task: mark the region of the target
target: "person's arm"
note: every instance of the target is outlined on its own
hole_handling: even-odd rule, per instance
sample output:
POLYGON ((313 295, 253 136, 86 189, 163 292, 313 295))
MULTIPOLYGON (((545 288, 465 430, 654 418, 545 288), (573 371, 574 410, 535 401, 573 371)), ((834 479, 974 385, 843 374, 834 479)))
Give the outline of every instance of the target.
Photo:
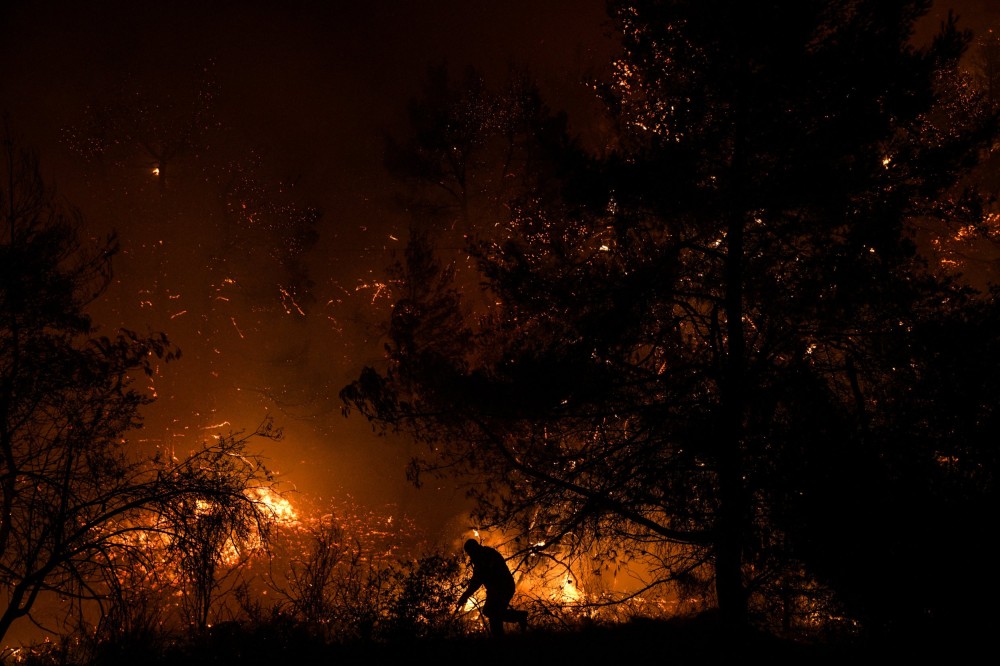
POLYGON ((463 608, 468 599, 477 591, 482 584, 482 582, 474 572, 473 575, 459 599, 457 604, 460 609, 463 608))

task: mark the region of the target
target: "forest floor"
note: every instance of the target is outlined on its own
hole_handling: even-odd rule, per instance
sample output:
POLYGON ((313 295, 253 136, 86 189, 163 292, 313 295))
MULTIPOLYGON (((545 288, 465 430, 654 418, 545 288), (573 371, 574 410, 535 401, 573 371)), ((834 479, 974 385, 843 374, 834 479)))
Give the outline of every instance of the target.
MULTIPOLYGON (((124 663, 154 666, 380 666, 384 664, 439 664, 451 666, 527 666, 552 664, 562 666, 622 666, 658 663, 674 666, 695 666, 763 663, 772 666, 860 665, 882 661, 889 664, 940 659, 954 666, 981 662, 979 647, 962 640, 946 639, 929 632, 903 640, 882 643, 793 641, 757 634, 736 639, 723 633, 712 622, 696 621, 642 622, 555 632, 541 629, 510 633, 500 639, 482 636, 443 641, 414 641, 390 644, 308 645, 273 639, 256 640, 245 637, 192 651, 138 658, 133 653, 124 663)), ((102 664, 118 664, 117 659, 102 660, 102 664)))

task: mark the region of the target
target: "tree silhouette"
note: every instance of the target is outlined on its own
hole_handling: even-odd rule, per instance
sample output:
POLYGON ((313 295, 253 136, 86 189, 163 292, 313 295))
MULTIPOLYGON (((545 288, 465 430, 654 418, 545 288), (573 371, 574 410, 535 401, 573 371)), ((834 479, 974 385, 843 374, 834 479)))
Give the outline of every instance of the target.
POLYGON ((152 401, 140 382, 151 375, 154 363, 173 360, 179 353, 162 334, 143 337, 129 330, 102 336, 86 312, 108 284, 116 245, 113 237, 88 250, 78 235, 81 220, 76 212, 62 204, 42 180, 36 159, 8 134, 4 137, 0 201, 3 217, 0 304, 0 578, 6 593, 0 616, 0 636, 5 635, 15 621, 30 616, 40 598, 58 594, 85 615, 89 602, 113 603, 114 592, 127 584, 124 577, 151 565, 147 545, 151 540, 180 538, 187 520, 177 508, 201 501, 244 515, 257 515, 258 508, 247 489, 270 484, 268 473, 246 449, 246 439, 231 438, 194 446, 189 454, 177 457, 169 450, 144 451, 131 444, 126 437, 141 424, 140 409, 152 401))
MULTIPOLYGON (((930 46, 912 45, 913 23, 929 9, 926 2, 650 2, 609 4, 624 49, 612 80, 598 87, 619 130, 606 158, 580 162, 556 196, 521 191, 509 199, 509 210, 473 249, 491 308, 476 319, 464 315, 457 286, 435 282, 423 237, 414 236, 403 288, 423 288, 420 303, 401 299, 393 313, 385 369, 367 368, 342 394, 348 411, 355 408, 377 424, 411 433, 432 447, 413 472, 455 473, 468 480, 482 525, 510 528, 536 553, 567 544, 605 564, 639 558, 653 563, 651 584, 702 581, 728 627, 740 628, 755 622, 785 628, 819 609, 829 618, 842 613, 873 632, 952 615, 957 595, 944 593, 947 581, 913 588, 913 574, 933 562, 912 531, 932 505, 939 520, 993 496, 992 459, 981 447, 987 421, 957 425, 947 415, 956 404, 924 383, 927 377, 949 377, 948 388, 962 385, 945 365, 954 358, 944 328, 972 336, 968 323, 994 309, 994 300, 976 304, 967 290, 931 273, 910 238, 916 221, 954 218, 958 194, 973 201, 976 192, 954 190, 994 134, 993 113, 980 95, 965 96, 965 114, 955 114, 954 71, 970 36, 950 20, 930 46), (959 432, 979 442, 955 455, 978 471, 939 458, 959 432), (953 493, 963 475, 974 475, 978 490, 953 493)), ((996 394, 973 396, 967 386, 958 392, 988 414, 996 394)))

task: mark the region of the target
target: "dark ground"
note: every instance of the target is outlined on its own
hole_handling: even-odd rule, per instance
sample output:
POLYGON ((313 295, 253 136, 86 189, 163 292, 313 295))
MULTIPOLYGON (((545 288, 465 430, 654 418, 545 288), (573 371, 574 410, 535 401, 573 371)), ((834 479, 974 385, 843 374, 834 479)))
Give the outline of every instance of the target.
POLYGON ((663 622, 636 622, 617 626, 560 632, 537 630, 521 633, 513 632, 499 640, 481 636, 447 641, 419 641, 389 644, 319 645, 279 635, 235 635, 209 645, 175 650, 154 656, 131 654, 101 659, 102 666, 134 665, 147 666, 379 666, 386 664, 445 664, 457 666, 512 666, 542 664, 585 666, 667 664, 671 666, 704 666, 708 664, 765 664, 769 666, 805 666, 842 664, 856 666, 879 662, 894 665, 910 662, 927 663, 935 661, 952 666, 982 662, 982 645, 973 645, 964 639, 946 639, 932 631, 908 638, 882 642, 853 642, 825 643, 782 640, 757 634, 738 638, 724 634, 712 620, 698 619, 663 622))

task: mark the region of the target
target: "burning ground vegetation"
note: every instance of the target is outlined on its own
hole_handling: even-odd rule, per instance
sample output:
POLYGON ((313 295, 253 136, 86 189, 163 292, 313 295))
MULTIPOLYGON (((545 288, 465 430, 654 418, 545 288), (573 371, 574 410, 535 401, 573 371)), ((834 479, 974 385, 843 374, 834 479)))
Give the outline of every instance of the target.
MULTIPOLYGON (((285 641, 314 646, 391 645, 402 642, 456 640, 489 637, 489 630, 482 612, 482 590, 460 608, 455 605, 471 574, 460 548, 432 547, 414 524, 391 506, 377 512, 348 501, 315 501, 278 491, 275 486, 257 485, 244 491, 254 513, 239 516, 221 505, 200 499, 189 507, 190 525, 180 533, 147 515, 145 524, 108 524, 104 529, 117 534, 108 544, 113 566, 102 583, 93 583, 88 600, 42 596, 32 616, 42 627, 62 627, 61 631, 4 651, 8 663, 83 663, 116 655, 156 655, 235 641, 242 649, 259 639, 268 646, 285 641)), ((622 622, 630 617, 663 618, 700 611, 701 601, 614 591, 596 574, 582 579, 576 572, 595 563, 535 553, 514 553, 514 543, 496 543, 509 557, 518 584, 514 605, 531 613, 530 632, 561 632, 622 622)), ((490 535, 470 529, 456 543, 471 535, 489 541, 490 535)))
MULTIPOLYGON (((646 660, 658 654, 674 663, 720 663, 736 658, 766 659, 772 663, 829 663, 900 647, 835 640, 852 629, 829 615, 809 640, 801 625, 820 622, 821 594, 801 614, 797 635, 727 631, 711 607, 710 576, 700 581, 694 576, 658 593, 642 584, 655 574, 649 562, 635 562, 614 572, 592 559, 553 549, 517 552, 517 542, 473 529, 462 535, 495 544, 506 556, 518 583, 512 606, 529 611, 528 629, 512 629, 502 637, 491 636, 482 609, 482 590, 460 608, 455 605, 470 576, 462 549, 431 546, 414 523, 389 506, 377 512, 348 500, 312 500, 261 486, 246 491, 259 513, 252 526, 236 526, 208 502, 193 511, 199 526, 184 544, 174 543, 153 525, 121 533, 146 557, 121 559, 114 585, 109 581, 87 605, 64 602, 58 612, 66 632, 5 650, 3 663, 24 665, 79 664, 165 664, 268 663, 291 660, 301 663, 381 664, 389 660, 444 661, 471 659, 483 664, 539 663, 557 659, 568 664, 604 664, 646 660)), ((914 643, 913 649, 938 648, 938 643, 914 643)))

